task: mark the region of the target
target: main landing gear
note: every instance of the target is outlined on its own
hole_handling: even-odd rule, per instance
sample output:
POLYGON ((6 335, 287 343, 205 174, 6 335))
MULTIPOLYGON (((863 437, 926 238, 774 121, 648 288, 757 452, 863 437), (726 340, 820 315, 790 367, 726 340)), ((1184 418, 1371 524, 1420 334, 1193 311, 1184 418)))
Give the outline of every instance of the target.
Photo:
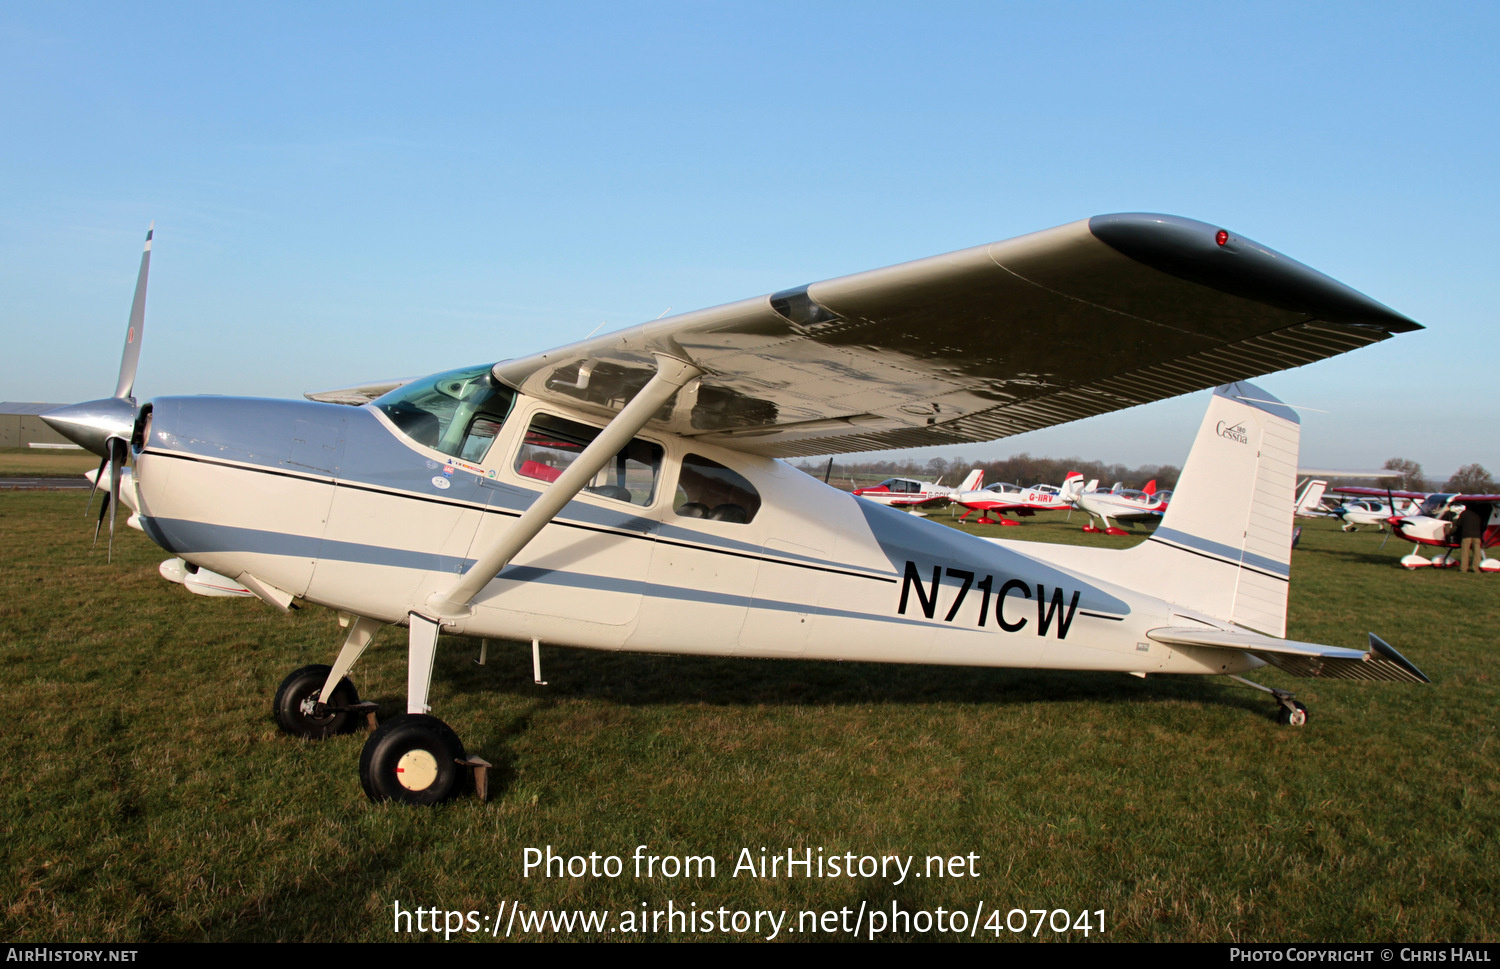
POLYGON ((310 665, 295 670, 283 680, 273 699, 273 713, 280 729, 293 736, 316 741, 356 730, 364 718, 372 732, 363 749, 360 762, 361 785, 367 796, 374 801, 390 800, 419 805, 435 805, 460 793, 471 773, 480 799, 487 797, 487 761, 467 754, 461 741, 448 725, 425 712, 427 692, 437 637, 437 624, 413 615, 408 710, 377 727, 375 721, 376 703, 360 701, 352 682, 345 676, 382 624, 365 618, 353 618, 347 638, 333 666, 310 665))
POLYGON ((1295 699, 1295 695, 1289 691, 1271 688, 1258 684, 1233 674, 1230 678, 1255 689, 1272 694, 1279 703, 1277 718, 1278 723, 1285 726, 1301 727, 1307 724, 1309 716, 1306 706, 1295 699))
POLYGON ((441 720, 426 714, 402 714, 381 725, 366 742, 360 761, 360 773, 363 790, 372 801, 391 800, 420 805, 440 803, 457 793, 465 773, 461 767, 468 759, 457 735, 441 720))

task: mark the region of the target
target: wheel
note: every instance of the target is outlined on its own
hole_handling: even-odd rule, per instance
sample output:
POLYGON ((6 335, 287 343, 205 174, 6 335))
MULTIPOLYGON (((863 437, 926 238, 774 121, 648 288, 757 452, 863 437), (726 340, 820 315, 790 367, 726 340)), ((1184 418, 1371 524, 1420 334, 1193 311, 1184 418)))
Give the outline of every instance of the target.
POLYGON ((1309 716, 1306 706, 1299 702, 1292 700, 1292 709, 1282 705, 1278 713, 1278 724, 1292 726, 1306 726, 1309 716))
POLYGON ((364 792, 372 801, 393 800, 411 804, 428 805, 439 803, 457 794, 464 774, 458 762, 466 757, 463 746, 455 733, 439 719, 426 715, 404 714, 386 721, 368 739, 361 754, 360 773, 364 792))
POLYGON ((309 665, 293 671, 283 680, 274 697, 273 708, 275 719, 281 730, 293 736, 317 740, 353 731, 359 722, 354 714, 328 708, 346 708, 359 702, 355 687, 347 677, 341 679, 326 702, 318 704, 315 700, 332 668, 326 665, 309 665))

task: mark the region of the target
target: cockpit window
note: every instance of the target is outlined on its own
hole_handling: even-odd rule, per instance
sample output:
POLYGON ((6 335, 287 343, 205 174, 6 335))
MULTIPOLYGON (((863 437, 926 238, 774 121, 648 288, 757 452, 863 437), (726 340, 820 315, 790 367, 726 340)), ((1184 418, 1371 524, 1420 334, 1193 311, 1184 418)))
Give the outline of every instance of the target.
POLYGON ((409 383, 372 402, 407 436, 417 443, 468 461, 482 461, 514 403, 514 391, 496 382, 488 365, 452 371, 409 383))
MULTIPOLYGON (((514 469, 521 476, 548 482, 555 481, 577 459, 600 432, 598 428, 539 412, 528 428, 514 462, 514 469)), ((643 506, 652 504, 664 452, 660 445, 640 439, 633 439, 615 455, 585 488, 587 492, 604 497, 643 506)))

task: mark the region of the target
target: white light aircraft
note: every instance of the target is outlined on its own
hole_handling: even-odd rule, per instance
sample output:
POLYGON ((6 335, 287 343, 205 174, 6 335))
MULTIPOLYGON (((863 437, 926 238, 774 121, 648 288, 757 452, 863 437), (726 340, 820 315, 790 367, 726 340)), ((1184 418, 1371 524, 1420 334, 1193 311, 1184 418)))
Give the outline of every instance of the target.
POLYGON ((883 505, 911 510, 926 507, 940 507, 954 501, 961 494, 978 488, 983 479, 983 469, 973 469, 957 488, 944 486, 939 482, 931 483, 905 478, 890 478, 872 487, 855 489, 853 494, 883 505))
POLYGON ((1156 494, 1155 480, 1150 481, 1144 490, 1125 489, 1118 485, 1111 491, 1096 491, 1097 481, 1091 481, 1084 487, 1081 475, 1070 475, 1063 487, 1062 496, 1074 506, 1090 515, 1090 521, 1082 527, 1082 531, 1120 536, 1129 534, 1127 531, 1111 524, 1110 517, 1125 520, 1159 519, 1168 506, 1167 502, 1156 494), (1096 526, 1093 521, 1097 517, 1104 527, 1096 526))
MULTIPOLYGON (((966 490, 955 496, 953 502, 968 509, 959 519, 964 521, 976 510, 982 515, 976 520, 976 524, 994 524, 998 522, 990 516, 1012 514, 1024 517, 1031 517, 1038 511, 1066 510, 1071 507, 1071 502, 1063 498, 1057 486, 1037 485, 1027 488, 1008 483, 997 483, 978 490, 966 490)), ((1021 524, 1017 520, 1003 517, 998 520, 999 524, 1012 526, 1021 524)))
MULTIPOLYGON (((369 797, 432 804, 460 787, 465 749, 453 730, 428 712, 439 633, 623 651, 1237 676, 1268 663, 1302 676, 1419 681, 1427 678, 1372 633, 1367 650, 1284 640, 1298 428, 1295 412, 1237 380, 1314 361, 1419 328, 1413 321, 1282 255, 1211 225, 1163 215, 1116 215, 660 320, 545 352, 342 394, 364 404, 169 396, 138 406, 132 394, 144 312, 149 235, 115 396, 53 411, 48 422, 103 458, 110 519, 123 498, 132 523, 211 585, 244 590, 281 609, 318 604, 354 617, 332 666, 306 666, 287 675, 272 703, 285 731, 311 739, 354 728, 365 710, 347 673, 383 626, 406 626, 407 708, 368 737, 359 766, 369 797), (1218 385, 1169 510, 1153 537, 1132 550, 989 542, 841 493, 777 460, 782 457, 983 441, 1218 385)), ((1283 722, 1303 723, 1307 712, 1286 690, 1274 692, 1283 722)))

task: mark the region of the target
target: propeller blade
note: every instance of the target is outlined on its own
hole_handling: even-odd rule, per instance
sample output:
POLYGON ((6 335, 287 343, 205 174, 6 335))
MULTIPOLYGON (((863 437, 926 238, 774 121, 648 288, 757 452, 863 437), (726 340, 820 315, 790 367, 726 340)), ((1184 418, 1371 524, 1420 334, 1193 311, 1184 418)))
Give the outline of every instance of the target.
POLYGON ((91 482, 91 489, 85 509, 85 517, 87 517, 88 512, 92 505, 93 498, 99 487, 99 482, 103 475, 106 466, 108 462, 108 457, 102 459, 99 467, 95 473, 91 482))
POLYGON ((107 489, 103 495, 100 510, 96 522, 96 526, 93 539, 93 547, 97 547, 97 542, 104 519, 110 507, 110 493, 107 489))
POLYGON ((111 457, 110 464, 111 471, 109 504, 110 516, 110 530, 108 544, 107 562, 112 562, 112 544, 115 528, 116 514, 119 501, 119 493, 121 474, 120 470, 126 458, 126 442, 114 437, 110 442, 111 457))
POLYGON ((117 386, 113 396, 117 398, 131 398, 140 354, 141 340, 143 334, 148 275, 154 225, 153 220, 146 236, 130 315, 126 341, 122 357, 117 386))

